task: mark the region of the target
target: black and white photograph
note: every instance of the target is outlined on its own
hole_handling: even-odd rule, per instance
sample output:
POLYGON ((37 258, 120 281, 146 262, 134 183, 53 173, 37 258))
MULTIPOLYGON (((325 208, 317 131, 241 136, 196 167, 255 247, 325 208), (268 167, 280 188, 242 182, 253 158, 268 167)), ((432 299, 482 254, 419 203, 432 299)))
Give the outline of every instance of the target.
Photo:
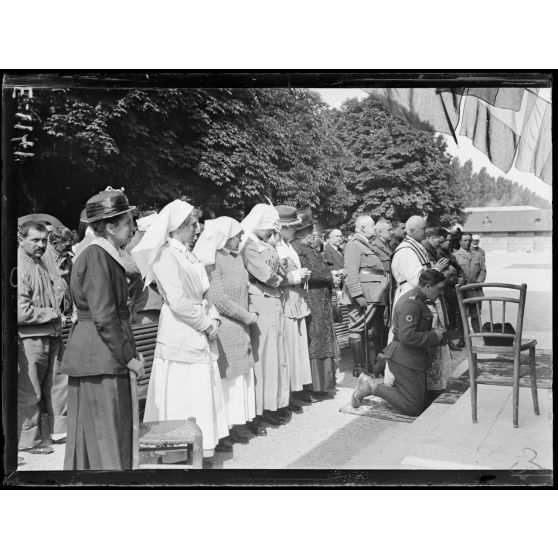
POLYGON ((508 482, 553 483, 552 343, 552 74, 541 71, 487 73, 177 73, 7 73, 2 84, 3 226, 4 332, 9 347, 3 366, 5 462, 16 483, 37 478, 65 485, 89 473, 115 473, 107 483, 146 478, 150 484, 241 483, 281 478, 312 486, 313 482, 374 484, 375 480, 412 485, 429 473, 432 484, 486 471, 508 482))

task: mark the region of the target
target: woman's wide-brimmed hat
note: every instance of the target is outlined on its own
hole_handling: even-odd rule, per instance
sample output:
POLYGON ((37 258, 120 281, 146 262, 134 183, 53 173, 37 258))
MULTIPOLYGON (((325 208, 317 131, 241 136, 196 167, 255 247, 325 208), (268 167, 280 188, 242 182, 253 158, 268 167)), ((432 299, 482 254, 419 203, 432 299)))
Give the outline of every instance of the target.
POLYGON ((299 223, 296 228, 300 230, 313 226, 317 221, 313 216, 312 209, 306 209, 298 212, 299 223))
POLYGON ((124 194, 122 190, 114 189, 109 186, 103 191, 90 198, 87 202, 85 210, 85 217, 80 220, 86 223, 90 223, 105 219, 111 218, 135 209, 135 206, 130 206, 127 198, 124 194))
POLYGON ((279 221, 281 225, 286 226, 292 226, 298 224, 300 221, 297 214, 297 209, 294 207, 286 205, 276 205, 275 208, 279 214, 279 221))

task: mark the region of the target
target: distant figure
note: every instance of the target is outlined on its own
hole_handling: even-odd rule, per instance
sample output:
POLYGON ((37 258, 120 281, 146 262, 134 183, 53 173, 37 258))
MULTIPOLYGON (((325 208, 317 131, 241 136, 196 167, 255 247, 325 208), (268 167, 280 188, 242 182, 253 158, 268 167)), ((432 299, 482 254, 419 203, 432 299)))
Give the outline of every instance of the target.
POLYGON ((452 252, 459 250, 460 248, 461 237, 463 233, 462 232, 459 226, 456 225, 452 227, 451 232, 451 241, 450 248, 452 252))
POLYGON ((74 255, 73 260, 75 261, 79 255, 91 242, 95 237, 95 235, 92 228, 86 220, 85 208, 80 212, 80 220, 78 232, 79 238, 79 242, 72 247, 72 251, 74 255))
POLYGON ((483 257, 484 259, 485 257, 485 253, 484 249, 480 247, 479 242, 480 244, 480 235, 476 234, 473 234, 472 236, 471 251, 480 253, 483 257))
POLYGON ((126 247, 123 254, 125 265, 126 276, 128 281, 128 301, 132 323, 151 323, 158 322, 163 302, 162 298, 157 289, 156 281, 154 281, 146 287, 144 283, 139 269, 131 254, 132 249, 140 242, 149 227, 155 219, 157 215, 156 211, 151 210, 142 213, 137 220, 137 230, 130 242, 126 247))
POLYGON ((392 231, 392 238, 389 244, 389 246, 393 253, 396 248, 406 236, 405 226, 405 222, 397 220, 392 223, 393 230, 392 231))
POLYGON ((425 230, 425 237, 422 241, 422 245, 426 250, 429 256, 429 258, 433 266, 439 259, 438 251, 442 243, 445 239, 445 229, 440 228, 436 227, 427 227, 425 230))
MULTIPOLYGON (((471 250, 471 246, 472 238, 470 233, 463 233, 461 240, 461 247, 454 254, 462 270, 467 283, 482 283, 485 281, 487 272, 486 268, 485 259, 479 252, 475 252, 471 250)), ((481 307, 482 303, 478 302, 478 312, 477 305, 473 304, 468 305, 473 331, 479 333, 481 329, 481 307)), ((483 291, 481 287, 467 292, 468 297, 472 297, 483 296, 483 291)), ((457 346, 462 346, 460 342, 457 346)))
POLYGON ((53 230, 49 237, 48 245, 44 254, 43 259, 52 281, 58 307, 62 314, 63 325, 71 318, 73 310, 73 303, 70 291, 70 275, 72 266, 72 262, 70 254, 72 246, 73 236, 72 232, 64 226, 60 226, 53 230))
POLYGON ((324 246, 323 254, 323 258, 327 266, 333 271, 343 270, 344 258, 343 252, 340 246, 343 240, 342 232, 338 229, 332 229, 327 236, 327 240, 324 246))

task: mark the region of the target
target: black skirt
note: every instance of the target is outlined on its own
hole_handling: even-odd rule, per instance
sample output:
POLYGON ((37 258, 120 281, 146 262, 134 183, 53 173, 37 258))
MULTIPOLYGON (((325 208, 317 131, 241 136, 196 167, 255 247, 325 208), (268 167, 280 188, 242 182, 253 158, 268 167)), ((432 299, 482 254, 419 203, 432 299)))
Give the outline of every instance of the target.
POLYGON ((76 377, 70 376, 68 380, 68 397, 67 440, 64 470, 130 470, 132 466, 132 408, 130 379, 127 375, 103 375, 76 377))

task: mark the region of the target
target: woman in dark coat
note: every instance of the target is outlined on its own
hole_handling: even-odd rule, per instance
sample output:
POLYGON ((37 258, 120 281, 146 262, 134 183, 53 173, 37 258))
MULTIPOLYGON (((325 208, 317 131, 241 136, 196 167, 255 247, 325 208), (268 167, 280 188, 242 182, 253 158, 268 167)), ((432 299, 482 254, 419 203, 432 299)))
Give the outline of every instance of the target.
POLYGON ((77 320, 71 332, 60 371, 68 375, 68 396, 67 441, 64 468, 68 470, 124 470, 132 468, 132 407, 129 371, 133 371, 140 377, 143 373, 143 360, 135 348, 127 304, 128 291, 121 249, 132 237, 134 227, 127 198, 120 191, 110 189, 95 196, 87 202, 86 215, 96 237, 75 260, 70 281, 71 293, 77 309, 77 320))
POLYGON ((307 288, 301 289, 310 309, 310 315, 307 319, 308 341, 312 380, 312 389, 316 392, 326 392, 335 390, 335 335, 332 314, 332 301, 333 278, 330 270, 323 260, 320 254, 312 247, 313 237, 313 219, 308 213, 303 213, 299 215, 301 222, 297 228, 296 239, 292 244, 300 259, 302 267, 307 268, 311 273, 307 288))

